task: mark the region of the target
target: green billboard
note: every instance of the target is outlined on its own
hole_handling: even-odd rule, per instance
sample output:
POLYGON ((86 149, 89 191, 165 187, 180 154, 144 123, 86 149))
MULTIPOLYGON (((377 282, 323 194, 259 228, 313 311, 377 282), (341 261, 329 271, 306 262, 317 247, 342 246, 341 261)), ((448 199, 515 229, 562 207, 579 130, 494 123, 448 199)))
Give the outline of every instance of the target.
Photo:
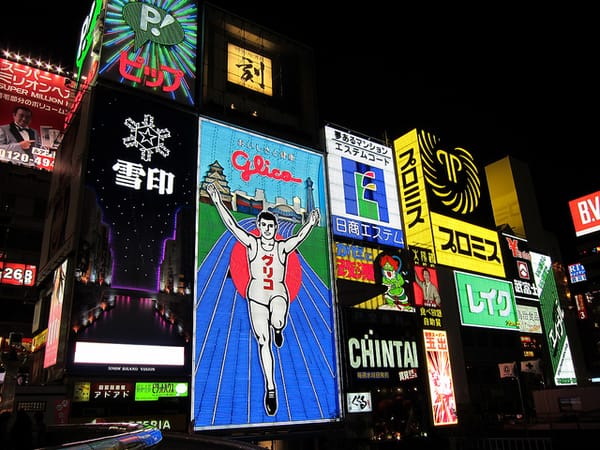
POLYGON ((456 271, 454 273, 461 318, 461 324, 469 326, 520 331, 514 291, 512 283, 504 280, 456 271))

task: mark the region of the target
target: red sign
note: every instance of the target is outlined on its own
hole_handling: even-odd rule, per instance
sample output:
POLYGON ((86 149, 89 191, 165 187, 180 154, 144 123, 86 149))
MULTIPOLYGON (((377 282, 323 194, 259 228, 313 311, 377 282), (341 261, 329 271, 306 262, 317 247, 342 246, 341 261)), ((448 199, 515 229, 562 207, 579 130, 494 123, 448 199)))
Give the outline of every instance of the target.
POLYGON ((16 161, 18 155, 5 151, 0 153, 0 161, 33 167, 42 170, 52 171, 54 164, 54 155, 62 139, 66 115, 69 111, 70 105, 71 90, 67 88, 66 78, 30 65, 19 63, 6 59, 0 58, 0 126, 14 122, 12 114, 16 106, 22 106, 31 109, 33 114, 29 126, 37 131, 41 140, 41 148, 35 147, 32 153, 34 164, 28 161, 16 161))
POLYGON ((37 267, 34 265, 6 262, 0 262, 0 284, 14 285, 19 286, 32 286, 35 284, 35 280, 37 267))
POLYGON ((578 237, 592 233, 600 230, 600 191, 569 201, 569 206, 576 234, 578 237))

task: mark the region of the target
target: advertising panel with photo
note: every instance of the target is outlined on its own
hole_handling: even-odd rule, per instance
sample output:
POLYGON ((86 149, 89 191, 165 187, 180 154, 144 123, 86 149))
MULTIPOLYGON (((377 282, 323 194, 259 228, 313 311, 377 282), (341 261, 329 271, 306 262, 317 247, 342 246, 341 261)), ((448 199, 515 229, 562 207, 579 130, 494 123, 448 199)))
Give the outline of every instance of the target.
POLYGON ((74 270, 75 288, 71 320, 71 349, 70 370, 75 373, 109 373, 116 376, 155 376, 163 374, 188 375, 191 366, 192 296, 194 277, 195 178, 197 123, 193 115, 169 109, 152 101, 97 87, 90 145, 81 210, 81 230, 74 270))
POLYGON ((67 77, 40 69, 33 61, 17 63, 8 59, 0 58, 0 162, 19 165, 39 170, 53 171, 56 152, 61 142, 64 130, 65 118, 71 106, 71 91, 67 86, 67 77))
POLYGON ((390 246, 400 248, 405 246, 400 214, 392 148, 363 137, 325 125, 325 134, 330 188, 332 232, 334 236, 344 237, 373 244, 390 246))
POLYGON ((188 105, 195 105, 196 59, 198 28, 198 14, 197 1, 185 0, 168 4, 154 0, 132 2, 121 0, 107 0, 107 10, 111 12, 105 17, 100 67, 100 76, 131 87, 188 105))
POLYGON ((462 325, 519 331, 519 321, 513 287, 509 281, 456 271, 454 273, 461 320, 462 325))
POLYGON ((341 413, 337 357, 335 312, 331 284, 331 251, 328 237, 324 156, 308 149, 202 118, 199 126, 197 286, 195 316, 192 418, 194 429, 300 423, 338 420, 341 413))

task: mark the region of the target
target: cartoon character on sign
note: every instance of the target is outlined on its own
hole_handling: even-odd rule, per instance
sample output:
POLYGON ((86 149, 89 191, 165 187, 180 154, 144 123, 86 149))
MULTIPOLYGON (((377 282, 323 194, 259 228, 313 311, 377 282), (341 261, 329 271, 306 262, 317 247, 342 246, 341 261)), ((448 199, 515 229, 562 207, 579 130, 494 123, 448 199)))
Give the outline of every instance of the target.
POLYGON ((401 259, 395 256, 385 255, 380 259, 379 263, 381 267, 382 279, 382 284, 387 288, 384 297, 389 306, 395 306, 402 310, 407 309, 412 309, 409 304, 408 297, 404 287, 406 282, 404 273, 402 270, 402 263, 401 259))
POLYGON ((297 234, 285 239, 278 237, 278 221, 275 215, 267 211, 260 212, 256 220, 256 229, 249 233, 239 225, 224 204, 217 186, 210 184, 206 188, 225 226, 246 249, 249 279, 245 294, 248 304, 251 326, 259 348, 260 361, 265 383, 264 407, 268 415, 275 415, 278 408, 274 371, 274 360, 272 346, 272 333, 275 345, 280 348, 284 342, 283 331, 286 327, 290 303, 290 290, 286 281, 286 272, 288 268, 288 260, 298 247, 308 236, 313 228, 319 223, 320 215, 318 208, 310 211, 307 222, 302 225, 297 234))

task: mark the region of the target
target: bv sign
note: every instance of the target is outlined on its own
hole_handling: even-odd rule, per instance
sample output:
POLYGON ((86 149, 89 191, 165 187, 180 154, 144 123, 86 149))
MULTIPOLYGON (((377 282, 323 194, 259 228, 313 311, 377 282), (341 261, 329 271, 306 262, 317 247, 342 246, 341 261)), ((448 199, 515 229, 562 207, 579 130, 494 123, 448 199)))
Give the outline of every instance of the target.
POLYGON ((600 230, 600 191, 570 201, 569 206, 576 234, 578 237, 592 233, 600 230))

